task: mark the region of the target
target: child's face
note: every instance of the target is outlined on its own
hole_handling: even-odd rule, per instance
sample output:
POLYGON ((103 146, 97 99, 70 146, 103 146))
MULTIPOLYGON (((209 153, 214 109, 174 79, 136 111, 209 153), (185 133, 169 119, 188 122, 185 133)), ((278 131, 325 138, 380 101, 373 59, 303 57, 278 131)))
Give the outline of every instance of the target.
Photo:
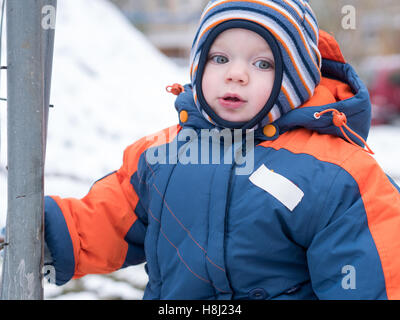
POLYGON ((222 32, 216 39, 210 48, 208 60, 206 64, 203 76, 202 85, 203 94, 206 101, 218 116, 228 121, 235 122, 248 121, 258 114, 265 105, 271 93, 273 87, 275 74, 274 61, 273 54, 267 42, 258 34, 252 31, 245 29, 234 28, 222 32))

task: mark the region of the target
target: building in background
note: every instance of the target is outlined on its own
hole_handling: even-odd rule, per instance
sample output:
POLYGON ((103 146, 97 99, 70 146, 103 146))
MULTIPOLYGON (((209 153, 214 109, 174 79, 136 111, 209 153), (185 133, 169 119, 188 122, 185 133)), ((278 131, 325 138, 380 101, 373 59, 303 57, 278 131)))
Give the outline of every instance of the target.
POLYGON ((208 2, 208 0, 109 0, 119 6, 124 13, 137 28, 147 35, 150 41, 165 54, 175 60, 178 64, 183 65, 188 64, 188 58, 195 33, 202 10, 208 2))

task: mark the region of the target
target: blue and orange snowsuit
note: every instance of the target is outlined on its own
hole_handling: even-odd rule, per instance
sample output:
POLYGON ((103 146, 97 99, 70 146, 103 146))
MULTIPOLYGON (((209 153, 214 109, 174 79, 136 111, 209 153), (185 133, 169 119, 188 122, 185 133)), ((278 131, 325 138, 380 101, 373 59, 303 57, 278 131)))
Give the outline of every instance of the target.
MULTIPOLYGON (((190 85, 177 98, 175 106, 181 116, 179 124, 161 131, 153 137, 145 137, 126 148, 120 169, 97 181, 83 199, 62 199, 56 196, 45 198, 45 238, 53 259, 58 284, 89 274, 109 273, 128 266, 145 262, 149 280, 143 299, 400 299, 400 189, 382 170, 373 157, 361 147, 345 140, 333 112, 321 113, 331 108, 346 114, 348 126, 366 139, 370 122, 370 104, 367 90, 350 65, 346 63, 335 40, 321 31, 319 47, 323 57, 322 72, 323 78, 314 95, 305 105, 282 116, 265 130, 261 128, 255 132, 254 171, 264 167, 287 180, 302 196, 294 207, 288 208, 287 204, 244 175, 234 175, 235 163, 227 164, 150 164, 146 159, 146 152, 175 142, 182 146, 186 141, 177 141, 183 128, 190 128, 198 132, 213 127, 198 111, 194 104, 190 85)), ((362 145, 357 137, 348 132, 350 139, 362 145)))

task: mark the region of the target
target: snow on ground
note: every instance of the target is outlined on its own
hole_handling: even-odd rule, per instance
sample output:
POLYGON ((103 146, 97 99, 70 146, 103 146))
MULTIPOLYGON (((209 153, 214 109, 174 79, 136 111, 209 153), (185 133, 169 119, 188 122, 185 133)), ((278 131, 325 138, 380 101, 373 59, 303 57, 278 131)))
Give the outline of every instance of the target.
MULTIPOLYGON (((142 136, 177 123, 177 116, 173 104, 175 97, 165 92, 166 86, 175 82, 184 83, 189 82, 187 71, 178 68, 151 46, 143 35, 133 28, 119 12, 105 0, 86 0, 82 1, 59 1, 58 5, 51 102, 56 107, 50 110, 46 161, 45 194, 58 194, 63 197, 81 197, 85 195, 94 181, 120 167, 124 148, 142 136)), ((141 299, 148 278, 142 265, 127 268, 108 275, 93 275, 70 281, 66 286, 45 285, 45 297, 49 299, 141 299)), ((367 142, 376 153, 375 157, 387 173, 400 183, 400 127, 390 126, 373 127, 367 142)), ((5 225, 6 213, 6 120, 5 103, 0 101, 1 134, 0 175, 0 226, 5 225)), ((1 79, 1 98, 6 96, 6 79, 3 71, 1 79)), ((7 52, 3 49, 3 62, 7 52)))

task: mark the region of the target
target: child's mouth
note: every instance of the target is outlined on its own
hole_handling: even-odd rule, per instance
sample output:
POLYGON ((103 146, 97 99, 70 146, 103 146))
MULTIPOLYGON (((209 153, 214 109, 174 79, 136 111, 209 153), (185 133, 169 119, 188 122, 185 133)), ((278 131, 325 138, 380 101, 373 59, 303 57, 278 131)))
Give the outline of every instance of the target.
POLYGON ((238 98, 234 97, 228 97, 226 98, 222 98, 226 101, 242 101, 238 98))
POLYGON ((222 107, 232 109, 238 108, 242 106, 246 101, 244 100, 239 96, 235 94, 227 94, 223 97, 218 99, 219 102, 222 107))

